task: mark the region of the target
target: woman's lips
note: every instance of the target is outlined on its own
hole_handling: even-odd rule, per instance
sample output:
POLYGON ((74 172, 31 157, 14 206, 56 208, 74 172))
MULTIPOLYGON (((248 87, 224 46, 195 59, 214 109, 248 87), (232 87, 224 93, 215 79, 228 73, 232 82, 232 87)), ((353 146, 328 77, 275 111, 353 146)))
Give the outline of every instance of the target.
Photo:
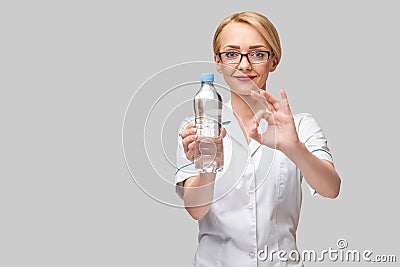
POLYGON ((244 75, 238 75, 233 77, 236 78, 238 80, 243 82, 250 81, 256 77, 257 76, 252 76, 248 75, 250 76, 244 75))

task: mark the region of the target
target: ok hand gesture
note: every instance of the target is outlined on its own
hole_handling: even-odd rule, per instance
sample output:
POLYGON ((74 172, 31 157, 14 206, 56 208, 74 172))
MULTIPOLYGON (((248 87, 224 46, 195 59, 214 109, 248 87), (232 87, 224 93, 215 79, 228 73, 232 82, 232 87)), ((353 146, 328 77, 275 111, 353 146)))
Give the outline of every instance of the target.
POLYGON ((254 126, 250 133, 250 137, 263 144, 271 148, 277 149, 286 154, 296 148, 300 141, 299 141, 292 113, 289 104, 285 90, 281 88, 280 93, 282 101, 280 101, 268 92, 261 90, 259 94, 253 91, 251 92, 251 96, 264 106, 264 109, 257 113, 253 120, 254 126), (265 119, 268 123, 268 129, 263 133, 259 133, 258 128, 261 119, 265 119), (269 114, 266 109, 270 110, 269 114))

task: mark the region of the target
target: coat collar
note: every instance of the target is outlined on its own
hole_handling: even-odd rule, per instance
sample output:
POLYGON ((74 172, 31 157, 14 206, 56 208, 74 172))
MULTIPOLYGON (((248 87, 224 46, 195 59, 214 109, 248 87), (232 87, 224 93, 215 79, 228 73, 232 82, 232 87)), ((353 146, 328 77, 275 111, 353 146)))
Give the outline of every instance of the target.
POLYGON ((223 103, 223 106, 221 120, 223 126, 226 130, 231 139, 237 142, 247 150, 250 156, 251 156, 260 148, 261 144, 257 142, 257 141, 253 139, 248 144, 244 134, 240 126, 238 118, 234 114, 231 103, 231 100, 227 102, 223 103))

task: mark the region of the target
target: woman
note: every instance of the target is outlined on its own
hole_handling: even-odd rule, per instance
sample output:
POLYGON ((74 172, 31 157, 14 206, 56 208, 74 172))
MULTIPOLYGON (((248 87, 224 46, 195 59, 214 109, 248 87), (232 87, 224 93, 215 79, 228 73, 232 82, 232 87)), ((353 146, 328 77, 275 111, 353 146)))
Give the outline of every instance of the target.
POLYGON ((222 115, 224 126, 220 137, 213 138, 218 150, 217 155, 225 160, 224 170, 220 173, 197 173, 192 164, 197 135, 194 125, 189 125, 180 132, 180 140, 178 144, 177 163, 179 167, 176 174, 177 191, 183 199, 188 213, 199 222, 199 244, 194 261, 193 266, 303 266, 297 255, 296 233, 301 205, 301 184, 303 176, 312 192, 330 198, 335 198, 339 193, 341 180, 334 167, 325 136, 317 123, 310 114, 302 114, 292 115, 286 93, 282 88, 280 92, 281 101, 274 97, 266 89, 266 83, 270 72, 275 70, 281 58, 281 48, 278 33, 270 21, 262 15, 254 12, 242 12, 228 17, 222 21, 215 33, 213 47, 217 71, 222 75, 230 88, 231 100, 224 107, 222 115), (262 120, 267 121, 267 130, 262 133, 259 127, 262 120), (278 256, 272 252, 285 251, 278 256))

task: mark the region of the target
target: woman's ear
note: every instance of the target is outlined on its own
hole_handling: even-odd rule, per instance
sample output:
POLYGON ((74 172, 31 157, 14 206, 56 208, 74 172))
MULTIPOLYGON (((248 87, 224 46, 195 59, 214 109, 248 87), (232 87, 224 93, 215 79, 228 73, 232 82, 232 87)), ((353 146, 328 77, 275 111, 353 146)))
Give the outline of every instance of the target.
POLYGON ((270 65, 269 72, 271 72, 275 71, 275 70, 277 67, 278 63, 278 59, 274 56, 272 59, 272 61, 270 65))
POLYGON ((218 73, 222 74, 222 63, 218 55, 215 54, 214 56, 214 60, 216 64, 216 69, 218 73))

